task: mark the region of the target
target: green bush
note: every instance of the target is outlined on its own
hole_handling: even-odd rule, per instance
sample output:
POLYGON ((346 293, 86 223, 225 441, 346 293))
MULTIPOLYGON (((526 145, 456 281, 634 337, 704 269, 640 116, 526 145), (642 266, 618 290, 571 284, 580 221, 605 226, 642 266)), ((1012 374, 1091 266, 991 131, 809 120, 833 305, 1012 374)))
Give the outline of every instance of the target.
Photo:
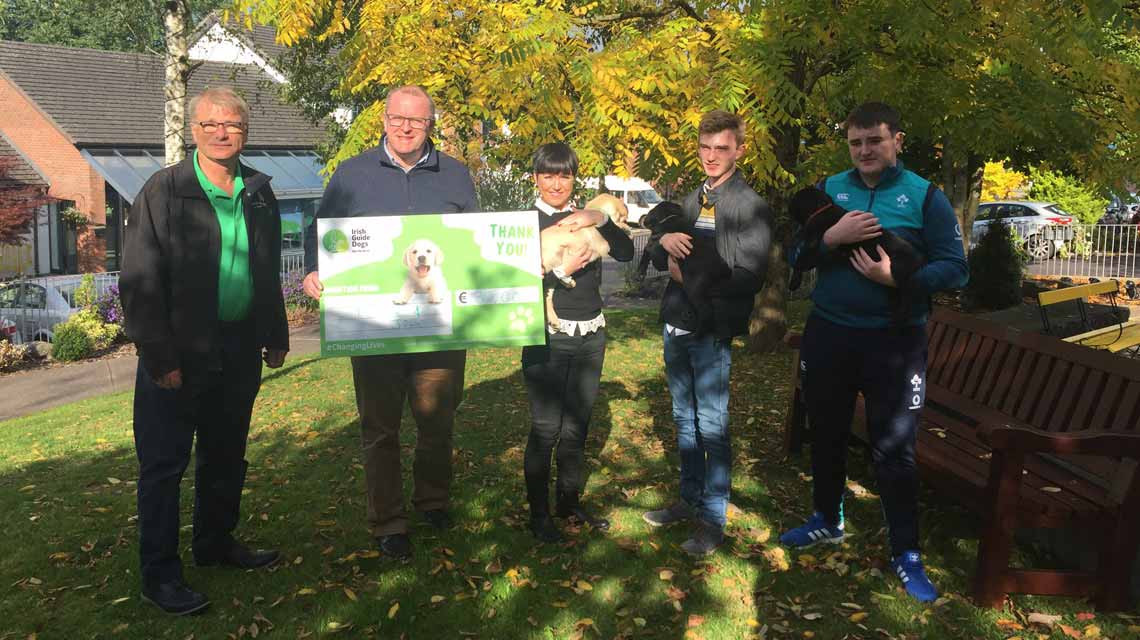
POLYGON ((1082 224, 1095 224, 1103 215, 1109 201, 1099 196, 1095 186, 1087 185, 1074 177, 1040 168, 1035 168, 1028 171, 1032 184, 1029 195, 1034 200, 1057 203, 1062 209, 1071 214, 1082 224))
POLYGON ((93 342, 82 326, 69 320, 56 326, 54 332, 52 354, 53 359, 61 361, 75 361, 83 359, 91 355, 94 350, 93 342))
POLYGON ((1002 309, 1019 304, 1022 298, 1021 289, 1026 257, 1019 241, 1008 225, 996 221, 979 239, 978 243, 969 255, 970 279, 965 292, 972 305, 990 309, 1002 309))
POLYGON ((105 349, 112 345, 121 332, 121 326, 114 324, 108 324, 103 321, 95 307, 87 307, 79 311, 66 321, 55 326, 53 342, 53 358, 63 361, 73 361, 87 357, 95 351, 105 349))

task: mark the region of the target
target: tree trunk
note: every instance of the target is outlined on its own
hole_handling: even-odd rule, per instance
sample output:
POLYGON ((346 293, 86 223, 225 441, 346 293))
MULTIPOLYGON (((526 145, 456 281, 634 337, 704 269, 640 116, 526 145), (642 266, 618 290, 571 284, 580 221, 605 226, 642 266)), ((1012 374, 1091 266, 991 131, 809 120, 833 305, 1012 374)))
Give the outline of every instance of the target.
POLYGON ((754 305, 749 324, 749 345, 752 350, 762 353, 771 352, 780 345, 787 330, 786 310, 788 294, 788 269, 783 243, 774 230, 769 259, 765 287, 755 296, 754 305))
POLYGON ((190 64, 188 54, 188 33, 190 21, 190 8, 187 0, 167 0, 164 5, 165 51, 164 120, 165 164, 169 167, 185 158, 185 138, 187 81, 190 71, 190 64))
POLYGON ((981 192, 984 173, 984 159, 977 155, 961 149, 951 140, 946 140, 943 145, 942 166, 943 188, 953 208, 960 227, 964 252, 969 253, 972 224, 975 219, 981 192))

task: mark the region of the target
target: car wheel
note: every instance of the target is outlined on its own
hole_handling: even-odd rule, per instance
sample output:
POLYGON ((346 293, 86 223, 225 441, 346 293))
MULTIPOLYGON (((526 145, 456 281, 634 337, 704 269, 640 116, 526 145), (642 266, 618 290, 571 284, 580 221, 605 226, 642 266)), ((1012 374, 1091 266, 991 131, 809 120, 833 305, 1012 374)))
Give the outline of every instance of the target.
POLYGON ((1055 250, 1053 243, 1043 238, 1039 235, 1032 235, 1026 240, 1025 249, 1030 258, 1034 260, 1041 261, 1047 260, 1053 257, 1055 250))

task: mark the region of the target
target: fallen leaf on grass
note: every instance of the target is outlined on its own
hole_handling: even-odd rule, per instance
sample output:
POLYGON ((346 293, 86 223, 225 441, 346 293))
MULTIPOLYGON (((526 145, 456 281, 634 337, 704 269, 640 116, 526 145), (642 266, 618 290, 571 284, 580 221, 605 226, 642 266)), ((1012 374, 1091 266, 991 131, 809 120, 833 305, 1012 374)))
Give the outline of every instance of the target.
POLYGON ((687 623, 687 627, 691 628, 700 626, 705 621, 704 617, 699 615, 693 614, 688 617, 687 623))
POLYGON ((777 572, 788 571, 791 567, 786 552, 783 548, 773 548, 763 552, 763 555, 768 562, 772 570, 777 572))
POLYGON ((354 602, 358 601, 358 597, 353 590, 347 587, 344 587, 343 590, 345 594, 350 600, 354 602))
POLYGON ((866 619, 869 614, 861 611, 851 614, 848 619, 853 623, 859 623, 866 619))
POLYGON ((1081 621, 1089 621, 1095 619, 1096 615, 1092 613, 1086 612, 1080 612, 1075 615, 1076 620, 1081 621))
POLYGON ((674 572, 668 569, 664 569, 659 572, 659 579, 663 581, 671 581, 674 576, 674 572))
POLYGON ((440 595, 432 595, 429 601, 433 604, 438 604, 445 601, 447 597, 440 595))
POLYGON ((578 580, 576 584, 577 588, 583 591, 592 591, 593 587, 588 581, 582 580, 578 580))
POLYGON ((1080 639, 1081 637, 1079 632, 1073 628, 1063 624, 1058 625, 1064 634, 1072 638, 1080 639))
POLYGON ((1038 624, 1051 627, 1061 620, 1062 616, 1033 612, 1028 615, 1027 620, 1030 624, 1038 624))
POLYGON ((391 606, 388 611, 387 616, 390 619, 394 619, 398 612, 400 607, 399 602, 394 602, 391 606))
POLYGON ((1084 638, 1097 638, 1101 637, 1101 632, 1100 628, 1096 625, 1091 625, 1086 627, 1084 631, 1084 638))
POLYGON ((1000 619, 996 621, 996 625, 1008 631, 1011 630, 1020 630, 1024 629, 1024 626, 1017 622, 1012 620, 1004 619, 1000 619))
POLYGON ((822 618, 824 614, 816 612, 809 613, 802 615, 803 619, 810 621, 818 620, 822 618))
POLYGON ((318 592, 314 589, 305 587, 301 589, 296 592, 296 595, 301 596, 314 595, 318 592))

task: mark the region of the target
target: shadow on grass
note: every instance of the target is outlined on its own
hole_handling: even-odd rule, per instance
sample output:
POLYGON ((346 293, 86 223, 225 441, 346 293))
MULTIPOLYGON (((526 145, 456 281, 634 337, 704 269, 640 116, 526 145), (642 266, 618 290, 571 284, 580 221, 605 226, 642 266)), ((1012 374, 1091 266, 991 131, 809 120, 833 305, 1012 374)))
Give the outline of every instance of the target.
MULTIPOLYGON (((675 438, 661 366, 659 328, 652 313, 611 314, 609 351, 587 448, 589 504, 614 522, 609 534, 570 529, 565 546, 536 546, 527 529, 522 463, 529 420, 517 349, 473 351, 468 360, 466 397, 455 430, 454 530, 439 533, 413 519, 414 559, 403 565, 378 556, 367 531, 358 427, 348 360, 300 360, 267 378, 255 412, 248 456, 251 462, 238 537, 258 545, 280 548, 286 558, 268 571, 243 572, 187 567, 187 579, 214 599, 210 612, 188 619, 167 619, 137 599, 137 531, 133 520, 136 465, 130 435, 130 395, 81 403, 8 424, 0 439, 8 455, 0 468, 0 531, 10 543, 0 558, 0 577, 9 588, 0 604, 0 638, 52 637, 209 638, 273 631, 270 637, 497 638, 741 638, 780 623, 793 636, 874 637, 880 627, 892 637, 1003 638, 990 612, 978 611, 957 596, 941 607, 920 607, 904 600, 884 575, 885 541, 875 500, 854 500, 850 510, 854 537, 838 560, 848 566, 844 575, 821 554, 813 561, 792 553, 783 571, 768 558, 780 529, 802 518, 809 502, 807 484, 799 477, 807 458, 783 459, 779 431, 787 390, 788 355, 760 356, 735 348, 730 415, 736 452, 733 501, 744 511, 730 521, 728 544, 709 560, 692 561, 677 548, 688 534, 683 526, 652 532, 640 519, 641 513, 675 499, 678 479, 675 438), (869 618, 856 624, 845 601, 863 606, 869 618)), ((924 543, 936 583, 950 593, 963 593, 976 543, 968 514, 924 494, 924 543)), ((406 415, 400 440, 408 473, 416 428, 406 415)), ((853 479, 867 478, 865 454, 856 451, 851 462, 853 479)), ((183 484, 183 523, 189 522, 191 480, 183 484)), ((1071 613, 1076 605, 1064 604, 1054 610, 1071 613)))

